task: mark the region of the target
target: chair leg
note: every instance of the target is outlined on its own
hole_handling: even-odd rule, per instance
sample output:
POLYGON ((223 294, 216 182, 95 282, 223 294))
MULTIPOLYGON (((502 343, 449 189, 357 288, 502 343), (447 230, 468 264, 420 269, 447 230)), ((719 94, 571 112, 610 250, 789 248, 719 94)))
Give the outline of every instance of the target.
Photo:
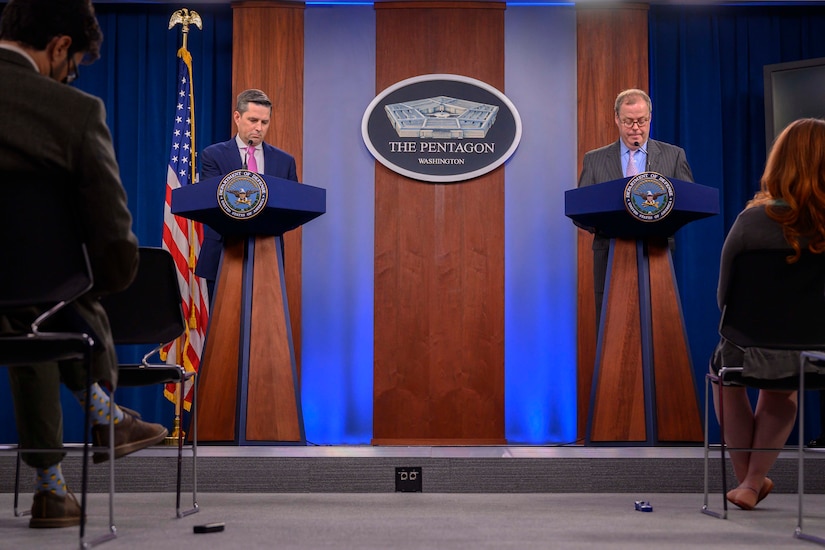
POLYGON ((19 495, 20 477, 22 461, 21 454, 18 452, 16 456, 15 486, 14 493, 14 499, 13 508, 15 517, 22 517, 31 515, 31 509, 21 510, 19 508, 19 495))
POLYGON ((804 514, 803 510, 804 492, 804 458, 805 448, 804 443, 805 399, 805 378, 804 380, 806 358, 803 353, 800 359, 800 384, 798 392, 798 420, 797 424, 798 434, 798 513, 797 524, 793 535, 797 538, 820 544, 825 546, 825 538, 809 534, 803 532, 803 518, 804 514))
POLYGON ((85 411, 83 458, 82 495, 80 534, 80 549, 87 549, 117 538, 117 531, 114 521, 114 492, 115 488, 114 467, 114 449, 115 445, 114 428, 115 393, 113 389, 110 394, 109 415, 110 421, 108 425, 109 435, 109 451, 109 533, 104 533, 88 542, 85 537, 85 525, 86 503, 88 484, 88 457, 91 446, 89 439, 91 430, 90 410, 88 403, 91 397, 91 368, 90 364, 87 373, 87 403, 84 407, 85 411))
POLYGON ((178 426, 177 435, 177 448, 178 446, 177 463, 176 498, 176 516, 179 518, 183 517, 181 510, 182 467, 183 442, 184 436, 183 426, 181 424, 182 419, 183 385, 182 380, 178 385, 178 400, 176 404, 176 413, 178 426))
POLYGON ((114 422, 116 404, 115 397, 115 390, 110 391, 109 416, 110 421, 107 427, 109 432, 109 446, 108 450, 109 458, 108 462, 109 474, 109 528, 111 538, 116 538, 116 528, 114 518, 114 504, 115 482, 115 445, 114 422))
POLYGON ((718 378, 718 390, 720 437, 720 447, 721 477, 723 508, 723 519, 727 519, 728 507, 728 503, 726 495, 728 483, 727 485, 726 451, 727 445, 725 435, 724 406, 724 393, 723 389, 725 384, 725 375, 726 371, 724 366, 720 371, 718 378))
POLYGON ((197 489, 198 485, 197 466, 198 436, 198 374, 193 374, 193 381, 192 416, 192 462, 193 506, 191 514, 199 510, 199 506, 197 500, 197 489))
POLYGON ((81 499, 81 514, 79 530, 80 548, 82 549, 87 547, 85 531, 87 504, 88 470, 88 462, 89 454, 91 422, 91 415, 88 404, 91 397, 91 387, 92 383, 90 358, 87 351, 86 368, 87 366, 86 379, 86 403, 83 405, 84 409, 84 433, 82 457, 81 499))
MULTIPOLYGON (((705 377, 705 412, 704 455, 704 499, 702 509, 702 513, 720 519, 727 519, 727 502, 725 496, 725 490, 727 486, 725 471, 725 453, 724 436, 721 437, 720 451, 722 468, 722 485, 723 511, 719 512, 712 510, 709 505, 709 452, 710 448, 709 435, 710 402, 712 398, 711 385, 715 380, 721 386, 721 382, 718 376, 714 376, 708 373, 705 377)), ((722 422, 720 421, 720 432, 723 434, 722 422)), ((720 401, 720 418, 722 418, 721 411, 721 398, 720 401)))
POLYGON ((702 512, 719 518, 718 513, 712 512, 709 508, 709 420, 710 379, 709 375, 705 375, 705 396, 704 419, 704 458, 703 462, 704 476, 704 488, 702 512))
POLYGON ((727 446, 725 435, 724 410, 724 391, 726 376, 729 372, 742 372, 742 367, 722 367, 716 375, 706 374, 705 397, 705 489, 704 502, 701 512, 720 519, 727 519, 728 509, 728 503, 726 495, 728 485, 727 480, 726 456, 727 446), (708 503, 708 496, 709 492, 708 485, 709 441, 708 429, 709 407, 709 402, 711 398, 711 384, 715 381, 718 386, 718 411, 720 431, 720 453, 722 496, 722 512, 716 512, 710 509, 708 503))
MULTIPOLYGON (((182 518, 198 512, 199 508, 197 501, 197 375, 193 375, 193 380, 192 405, 191 409, 192 413, 192 482, 193 486, 192 493, 192 508, 181 512, 182 468, 183 445, 184 433, 183 429, 178 429, 177 485, 176 488, 176 517, 182 518)), ((178 393, 179 397, 177 405, 177 412, 180 419, 182 417, 185 381, 185 373, 181 369, 181 378, 178 384, 178 393)))

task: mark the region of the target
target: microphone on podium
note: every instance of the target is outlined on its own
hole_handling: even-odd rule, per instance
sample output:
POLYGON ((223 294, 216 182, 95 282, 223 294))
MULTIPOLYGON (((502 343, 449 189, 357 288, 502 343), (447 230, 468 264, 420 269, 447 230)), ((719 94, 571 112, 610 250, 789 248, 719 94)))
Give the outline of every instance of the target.
POLYGON ((646 149, 642 148, 640 142, 636 141, 635 140, 634 145, 634 146, 638 147, 640 151, 641 151, 645 154, 646 162, 646 166, 645 171, 650 171, 651 169, 651 165, 649 156, 646 149))
POLYGON ((247 144, 247 148, 245 152, 244 157, 242 169, 247 171, 248 167, 248 159, 249 149, 253 146, 253 142, 254 141, 250 140, 247 144))

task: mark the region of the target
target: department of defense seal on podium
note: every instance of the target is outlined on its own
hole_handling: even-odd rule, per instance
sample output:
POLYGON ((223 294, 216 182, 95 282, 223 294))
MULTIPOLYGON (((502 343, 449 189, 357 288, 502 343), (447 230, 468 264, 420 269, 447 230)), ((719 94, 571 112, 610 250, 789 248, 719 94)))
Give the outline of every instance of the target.
POLYGON ((656 222, 667 216, 672 210, 674 203, 674 189, 672 183, 664 176, 655 172, 644 172, 633 177, 629 180, 625 188, 624 198, 627 211, 634 217, 645 222, 656 222))
POLYGON ((268 191, 266 183, 259 174, 245 170, 236 170, 225 175, 218 186, 217 191, 217 198, 220 208, 227 216, 237 219, 250 219, 262 212, 267 203, 268 191))

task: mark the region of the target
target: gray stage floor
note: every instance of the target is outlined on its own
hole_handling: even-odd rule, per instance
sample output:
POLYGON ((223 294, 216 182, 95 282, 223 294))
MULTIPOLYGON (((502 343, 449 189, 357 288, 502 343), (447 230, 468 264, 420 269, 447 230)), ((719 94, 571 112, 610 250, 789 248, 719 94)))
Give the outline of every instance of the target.
MULTIPOLYGON (((175 450, 168 448, 149 449, 117 461, 115 515, 119 537, 99 548, 182 548, 195 544, 198 548, 359 549, 611 548, 624 549, 697 548, 709 545, 722 548, 816 548, 815 544, 792 537, 797 523, 796 453, 784 452, 771 474, 778 487, 754 512, 731 508, 727 521, 702 514, 703 454, 702 447, 578 447, 516 446, 462 447, 289 446, 261 447, 202 446, 198 450, 199 513, 178 520, 174 516, 175 450), (422 493, 395 492, 394 477, 397 466, 423 466, 422 493), (193 525, 225 521, 224 533, 193 534, 193 525), (645 513, 634 510, 635 500, 650 501, 654 512, 645 513)), ((31 530, 26 519, 13 517, 14 455, 0 457, 0 548, 77 548, 78 529, 31 530)), ((806 478, 812 494, 806 497, 806 530, 825 536, 825 454, 810 452, 806 478)), ((92 537, 107 530, 106 464, 92 466, 88 535, 92 537)), ((64 472, 74 488, 79 477, 78 458, 70 456, 64 462, 64 472)), ((718 458, 711 463, 711 488, 719 491, 718 458)), ((711 506, 722 508, 721 492, 712 494, 711 506)), ((30 507, 30 491, 25 492, 20 507, 30 507)), ((183 493, 183 505, 191 504, 191 493, 183 493)), ((185 475, 191 465, 189 457, 184 462, 185 475)))
MULTIPOLYGON (((756 511, 731 510, 727 520, 719 520, 700 513, 702 494, 441 494, 413 493, 371 494, 208 493, 200 496, 201 512, 182 519, 174 519, 172 493, 129 493, 117 495, 116 510, 119 537, 99 547, 107 549, 166 548, 244 549, 259 548, 298 549, 346 548, 359 549, 386 549, 587 548, 646 549, 715 547, 720 548, 816 548, 814 544, 792 537, 796 521, 796 496, 787 494, 770 495, 756 511), (194 534, 192 526, 209 522, 225 522, 224 533, 194 534), (638 498, 649 498, 654 512, 635 512, 633 500, 638 498)), ((12 495, 1 494, 0 508, 8 512, 0 515, 0 547, 13 548, 77 548, 77 528, 54 530, 29 530, 26 519, 11 516, 12 495)), ((101 494, 90 495, 90 535, 105 531, 108 498, 101 494)), ((825 495, 813 495, 807 503, 813 514, 805 525, 815 532, 825 533, 825 495)))

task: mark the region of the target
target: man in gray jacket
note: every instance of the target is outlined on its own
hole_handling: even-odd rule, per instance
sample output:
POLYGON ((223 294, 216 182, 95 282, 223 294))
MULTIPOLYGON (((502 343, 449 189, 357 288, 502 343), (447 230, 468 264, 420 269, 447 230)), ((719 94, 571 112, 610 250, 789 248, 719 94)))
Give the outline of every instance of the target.
MULTIPOLYGON (((683 149, 664 142, 649 139, 652 105, 650 97, 641 89, 627 89, 618 94, 614 104, 615 122, 620 138, 612 144, 587 152, 584 157, 582 171, 578 183, 579 187, 615 180, 649 171, 656 172, 665 176, 693 183, 693 177, 683 149)), ((610 237, 597 228, 584 228, 594 233, 593 248, 593 271, 597 327, 599 326, 605 283, 609 252, 610 237)))
MULTIPOLYGON (((92 360, 92 379, 116 385, 118 363, 109 323, 98 297, 127 288, 138 272, 138 242, 131 229, 131 218, 101 100, 64 84, 76 79, 79 65, 97 60, 102 35, 90 0, 11 0, 6 5, 0 19, 0 116, 0 185, 8 186, 7 194, 15 194, 13 175, 50 173, 71 188, 71 195, 79 198, 73 207, 89 252, 95 288, 72 304, 72 311, 84 326, 54 327, 71 330, 90 330, 95 336, 95 350, 92 360)), ((137 414, 117 407, 113 418, 109 418, 109 397, 96 382, 90 395, 86 395, 86 369, 81 362, 65 362, 8 368, 13 397, 18 435, 22 447, 41 449, 61 448, 63 441, 59 386, 62 381, 91 412, 95 422, 92 432, 96 445, 109 445, 108 423, 115 423, 115 458, 161 442, 168 432, 162 425, 143 422, 137 414)), ((37 479, 30 527, 63 527, 80 524, 80 507, 65 483, 60 467, 64 453, 23 453, 23 461, 36 469, 37 479)), ((24 330, 40 312, 35 308, 0 317, 0 333, 8 334, 24 330)), ((26 227, 14 228, 19 235, 25 235, 26 227)), ((96 454, 96 463, 108 455, 96 454)), ((4 265, 1 269, 14 269, 14 265, 4 265)))

